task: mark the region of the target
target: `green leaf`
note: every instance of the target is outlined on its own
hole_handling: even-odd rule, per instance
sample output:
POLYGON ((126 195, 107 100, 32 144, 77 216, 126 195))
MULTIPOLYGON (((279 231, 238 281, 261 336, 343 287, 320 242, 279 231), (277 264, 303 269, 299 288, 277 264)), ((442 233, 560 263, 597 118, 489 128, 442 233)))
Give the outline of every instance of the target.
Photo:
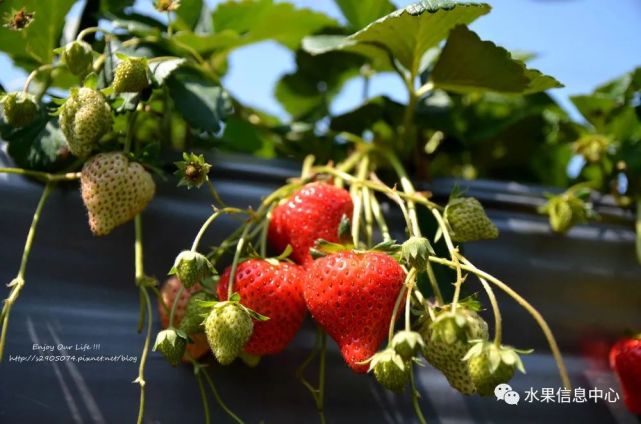
POLYGON ((297 68, 296 72, 283 76, 275 88, 275 96, 285 109, 289 113, 296 119, 306 116, 312 112, 321 109, 321 113, 325 114, 328 105, 333 97, 338 94, 344 83, 352 77, 358 74, 358 70, 364 61, 359 56, 343 52, 335 52, 321 56, 313 56, 303 51, 298 51, 296 56, 297 68))
POLYGON ((201 18, 201 13, 207 13, 209 9, 205 8, 203 11, 203 0, 192 0, 188 1, 181 1, 180 6, 176 11, 176 17, 178 22, 190 30, 194 29, 200 20, 201 18))
POLYGON ((19 167, 49 172, 54 172, 59 170, 69 163, 69 157, 65 139, 59 127, 57 118, 49 117, 46 111, 42 111, 29 126, 20 129, 2 128, 1 137, 9 143, 8 152, 19 167))
POLYGON ((509 93, 531 93, 543 91, 547 89, 562 86, 558 81, 535 70, 527 69, 524 63, 513 59, 508 51, 488 41, 482 41, 478 35, 462 24, 453 29, 431 75, 431 80, 435 87, 454 92, 491 91, 509 93))
POLYGON ((277 142, 273 137, 260 130, 249 122, 232 114, 225 123, 225 129, 221 139, 221 147, 227 150, 238 152, 258 154, 263 157, 274 157, 273 145, 277 142))
POLYGON ((308 37, 303 40, 303 48, 311 54, 321 54, 333 51, 347 51, 362 54, 369 58, 378 70, 394 70, 393 58, 414 75, 418 75, 424 55, 432 48, 437 47, 439 42, 446 38, 451 29, 460 24, 468 24, 490 11, 490 5, 482 3, 456 3, 436 1, 418 3, 396 11, 374 22, 363 29, 347 37, 337 36, 320 36, 308 37))
POLYGON ((183 66, 172 73, 167 80, 167 85, 176 108, 191 126, 200 130, 211 133, 218 133, 222 127, 222 123, 226 116, 232 112, 232 105, 228 95, 215 81, 200 71, 194 68, 183 66))
POLYGON ((388 0, 362 0, 358 1, 350 0, 335 0, 340 9, 352 28, 357 30, 363 28, 373 21, 394 11, 396 7, 388 0))
POLYGON ((27 12, 34 12, 34 19, 26 29, 19 31, 13 31, 0 25, 0 50, 5 52, 20 65, 27 65, 35 62, 39 64, 47 64, 52 62, 54 55, 53 50, 59 46, 65 22, 65 17, 75 0, 26 0, 18 2, 5 1, 0 3, 0 17, 4 18, 11 15, 12 10, 17 10, 24 7, 27 12))
POLYGON ((288 3, 276 3, 272 0, 241 1, 228 1, 219 5, 213 14, 214 28, 217 33, 230 30, 240 35, 228 48, 232 48, 260 41, 271 39, 276 41, 291 49, 296 49, 300 44, 301 39, 305 36, 316 32, 325 27, 337 26, 337 22, 324 14, 306 9, 298 9, 288 3))
POLYGON ((155 58, 149 61, 149 68, 152 76, 155 81, 158 85, 162 85, 165 81, 172 73, 186 62, 185 58, 167 57, 161 58, 155 58))

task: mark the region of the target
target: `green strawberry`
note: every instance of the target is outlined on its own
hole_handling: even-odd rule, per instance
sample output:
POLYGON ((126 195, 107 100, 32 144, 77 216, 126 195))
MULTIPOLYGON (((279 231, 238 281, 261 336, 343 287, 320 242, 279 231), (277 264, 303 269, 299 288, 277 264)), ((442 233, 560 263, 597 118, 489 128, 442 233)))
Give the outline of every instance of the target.
POLYGON ((411 331, 403 330, 395 334, 392 340, 391 345, 396 352, 405 360, 411 360, 415 355, 417 351, 424 348, 425 346, 423 339, 419 333, 411 331))
POLYGON ((459 197, 450 200, 445 209, 445 218, 452 231, 452 239, 457 242, 467 242, 497 238, 499 233, 498 229, 487 216, 483 207, 477 199, 470 197, 459 197))
POLYGON ((209 260, 203 255, 197 252, 191 251, 182 251, 176 258, 173 266, 170 271, 170 275, 175 274, 186 288, 190 288, 196 284, 202 283, 206 279, 217 274, 216 270, 209 260))
POLYGON ((402 244, 401 251, 402 257, 409 266, 420 270, 424 270, 427 264, 430 253, 433 253, 433 249, 428 240, 424 237, 420 237, 412 236, 402 244))
POLYGON ((191 335, 202 331, 203 315, 207 312, 209 308, 201 302, 211 301, 215 299, 214 295, 203 291, 191 295, 188 301, 184 315, 180 322, 179 329, 185 332, 186 334, 191 335))
POLYGON ((141 58, 129 57, 122 60, 116 69, 112 86, 115 93, 132 92, 136 93, 145 89, 149 84, 147 73, 147 58, 141 58))
POLYGON ((60 110, 59 122, 68 144, 70 150, 76 157, 87 157, 95 147, 101 138, 111 130, 113 120, 110 107, 100 92, 90 88, 71 88, 71 94, 60 110))
POLYGON ((229 365, 240 354, 244 346, 250 338, 253 331, 253 323, 251 315, 248 311, 237 302, 233 301, 217 302, 204 322, 206 336, 211 349, 219 363, 223 365, 229 365))
POLYGON ((373 370, 376 380, 384 387, 389 390, 396 392, 402 392, 410 378, 411 366, 409 362, 405 362, 401 356, 392 348, 388 348, 383 351, 376 353, 372 358, 370 364, 369 371, 373 370))
POLYGON ((419 330, 423 338, 425 345, 423 353, 428 362, 443 373, 452 387, 464 394, 475 394, 476 389, 467 368, 467 364, 462 361, 469 349, 469 341, 474 340, 488 340, 488 330, 487 323, 473 310, 465 308, 460 303, 456 312, 445 309, 436 314, 435 321, 425 319, 419 330))
POLYGON ((92 71, 93 61, 93 50, 91 45, 83 41, 74 41, 69 43, 62 49, 61 56, 61 60, 67 67, 72 74, 82 77, 86 75, 92 71))
POLYGON ((38 106, 33 96, 23 92, 15 92, 13 93, 8 93, 0 98, 0 103, 3 107, 3 111, 6 122, 11 126, 15 128, 19 128, 24 127, 31 123, 35 117, 38 110, 38 106))
POLYGON ((158 333, 153 349, 155 351, 159 351, 167 360, 172 366, 176 366, 181 361, 186 349, 188 340, 185 334, 181 331, 177 331, 171 328, 162 331, 158 333))
POLYGON ((553 231, 560 234, 564 234, 575 225, 587 222, 588 220, 596 215, 592 209, 590 204, 583 200, 581 196, 587 196, 590 192, 569 190, 567 192, 560 195, 550 197, 547 203, 538 209, 541 213, 548 214, 550 225, 553 231))
POLYGON ((498 346, 492 342, 484 341, 477 341, 464 357, 462 361, 467 361, 467 365, 469 373, 478 393, 483 396, 490 396, 494 394, 494 390, 497 385, 510 382, 517 368, 525 374, 525 369, 517 352, 524 353, 530 353, 523 351, 518 351, 508 346, 498 346))

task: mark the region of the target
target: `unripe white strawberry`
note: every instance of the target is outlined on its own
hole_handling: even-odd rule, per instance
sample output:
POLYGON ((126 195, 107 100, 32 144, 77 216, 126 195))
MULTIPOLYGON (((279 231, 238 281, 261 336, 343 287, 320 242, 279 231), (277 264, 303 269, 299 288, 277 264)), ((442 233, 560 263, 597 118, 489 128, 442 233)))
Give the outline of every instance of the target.
POLYGON ((81 192, 84 203, 88 211, 90 228, 95 235, 100 236, 108 234, 116 227, 129 221, 142 211, 153 197, 155 192, 155 184, 150 174, 138 163, 130 161, 123 153, 116 152, 98 154, 86 162, 82 169, 81 176, 81 192))

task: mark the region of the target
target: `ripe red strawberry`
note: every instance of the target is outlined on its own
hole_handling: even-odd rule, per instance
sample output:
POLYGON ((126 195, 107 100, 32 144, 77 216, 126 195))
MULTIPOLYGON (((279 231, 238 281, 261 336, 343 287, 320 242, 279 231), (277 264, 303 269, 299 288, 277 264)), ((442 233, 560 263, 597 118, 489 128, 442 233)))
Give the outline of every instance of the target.
POLYGON ((379 252, 340 252, 316 260, 309 266, 306 281, 304 285, 304 295, 308 308, 316 322, 336 341, 347 364, 357 373, 367 373, 368 364, 358 364, 375 354, 380 344, 386 337, 395 301, 404 283, 405 273, 399 264, 389 255, 379 252))
POLYGON ((611 364, 618 376, 623 390, 623 397, 626 405, 629 411, 636 414, 641 414, 641 338, 627 338, 618 341, 612 348, 610 355, 611 364))
POLYGON ((353 205, 350 195, 346 190, 324 183, 311 183, 306 185, 294 194, 285 202, 274 208, 269 227, 269 239, 271 246, 280 253, 290 244, 293 250, 290 258, 300 264, 308 263, 312 261, 309 249, 314 246, 317 239, 323 239, 332 242, 339 242, 338 231, 339 225, 343 216, 352 217, 353 205))
MULTIPOLYGON (((238 264, 233 290, 240 295, 242 305, 270 319, 266 321, 254 321, 254 330, 244 349, 249 354, 259 356, 278 353, 286 347, 300 327, 305 316, 306 308, 302 292, 302 280, 304 276, 303 269, 294 264, 261 259, 250 259, 238 264)), ((231 269, 229 266, 221 276, 218 287, 218 296, 221 301, 227 300, 228 287, 231 269)))
MULTIPOLYGON (((180 279, 171 276, 160 289, 162 300, 158 300, 158 309, 162 327, 166 329, 169 325, 169 312, 163 306, 162 302, 170 308, 171 308, 181 285, 180 279)), ((204 333, 197 333, 189 335, 193 342, 187 345, 187 350, 195 360, 205 355, 210 350, 204 333)), ((181 297, 178 302, 174 316, 174 326, 178 327, 185 314, 187 305, 191 295, 203 289, 199 284, 192 287, 184 289, 181 297)))

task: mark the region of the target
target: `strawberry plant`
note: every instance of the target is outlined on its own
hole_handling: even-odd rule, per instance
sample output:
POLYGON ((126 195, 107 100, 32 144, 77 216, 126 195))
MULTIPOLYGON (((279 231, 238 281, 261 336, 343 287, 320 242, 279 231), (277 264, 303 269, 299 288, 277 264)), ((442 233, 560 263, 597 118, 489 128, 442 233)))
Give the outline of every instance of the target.
POLYGON ((502 344, 502 315, 493 290, 501 290, 526 309, 542 329, 559 369, 563 387, 571 385, 553 333, 539 312, 507 284, 477 267, 463 255, 462 244, 500 236, 478 200, 455 193, 446 205, 437 204, 427 192, 416 191, 413 181, 424 178, 442 131, 420 117, 437 96, 500 93, 514 95, 538 93, 561 85, 553 78, 531 69, 504 49, 481 38, 467 26, 490 11, 490 5, 439 0, 421 2, 396 11, 388 1, 372 1, 372 7, 354 7, 358 2, 336 1, 349 23, 344 27, 325 15, 269 0, 226 1, 211 13, 202 2, 156 1, 155 8, 168 16, 164 22, 128 11, 122 1, 98 11, 111 20, 111 26, 87 26, 60 47, 61 22, 72 0, 29 2, 19 11, 11 1, 0 2, 0 11, 8 20, 1 44, 14 61, 32 70, 21 91, 3 94, 0 133, 16 166, 0 168, 0 172, 22 175, 45 183, 26 239, 21 265, 4 301, 1 318, 0 359, 8 336, 10 314, 26 284, 25 275, 39 220, 51 190, 78 182, 92 234, 103 237, 134 221, 135 288, 141 300, 139 330, 146 332, 136 382, 140 389, 138 422, 144 421, 146 384, 145 368, 150 349, 164 356, 170 364, 191 363, 202 396, 206 421, 210 418, 205 383, 231 420, 242 422, 222 401, 202 355, 209 349, 220 366, 239 359, 256 367, 261 356, 281 353, 299 330, 307 311, 318 326, 316 345, 295 373, 313 397, 321 422, 325 422, 326 355, 329 337, 336 342, 347 366, 356 373, 371 373, 382 386, 398 393, 407 389, 419 421, 425 423, 414 373, 425 360, 444 375, 454 388, 464 394, 489 395, 493 385, 509 381, 521 366, 520 351, 502 344), (156 192, 156 182, 169 177, 191 190, 203 187, 210 191, 212 212, 193 239, 167 268, 170 279, 162 286, 144 271, 143 214, 156 192), (275 94, 294 119, 286 124, 233 98, 221 85, 231 50, 271 38, 296 52, 297 70, 279 81, 275 94), (301 174, 263 199, 257 208, 229 204, 218 192, 210 171, 216 168, 199 151, 214 147, 304 158, 301 174), (345 115, 329 117, 328 103, 348 78, 368 78, 379 72, 395 72, 407 89, 407 105, 368 96, 361 107, 345 115), (239 217, 238 227, 217 246, 202 247, 203 236, 221 216, 239 217), (494 317, 491 328, 481 315, 479 301, 464 296, 465 288, 476 284, 486 295, 494 317), (163 328, 154 338, 152 296, 157 298, 163 328), (418 214, 426 215, 437 226, 437 233, 426 232, 418 214), (308 381, 307 368, 318 359, 317 385, 308 381), (387 224, 392 213, 402 217, 402 229, 387 224), (439 268, 452 270, 453 281, 437 272, 439 268), (453 284, 451 297, 441 288, 453 284), (436 244, 445 248, 446 254, 437 254, 436 244))

